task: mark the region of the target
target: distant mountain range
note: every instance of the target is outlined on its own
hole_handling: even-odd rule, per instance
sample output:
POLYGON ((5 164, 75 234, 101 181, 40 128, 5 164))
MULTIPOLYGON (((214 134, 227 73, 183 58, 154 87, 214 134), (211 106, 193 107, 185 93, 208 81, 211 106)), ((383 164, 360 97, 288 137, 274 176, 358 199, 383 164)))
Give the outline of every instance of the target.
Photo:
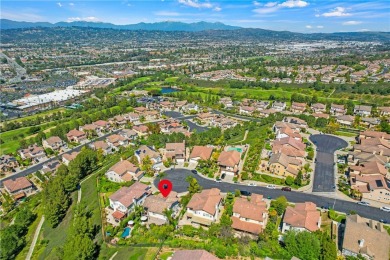
POLYGON ((141 23, 125 25, 116 25, 111 23, 97 22, 78 21, 70 22, 59 22, 55 23, 43 22, 26 22, 14 21, 6 19, 0 19, 0 29, 4 30, 9 29, 33 28, 40 27, 79 27, 100 28, 111 29, 134 30, 173 31, 187 31, 191 32, 211 30, 231 30, 240 29, 241 27, 226 25, 222 23, 218 22, 213 23, 207 22, 185 23, 181 22, 169 21, 153 23, 141 23))

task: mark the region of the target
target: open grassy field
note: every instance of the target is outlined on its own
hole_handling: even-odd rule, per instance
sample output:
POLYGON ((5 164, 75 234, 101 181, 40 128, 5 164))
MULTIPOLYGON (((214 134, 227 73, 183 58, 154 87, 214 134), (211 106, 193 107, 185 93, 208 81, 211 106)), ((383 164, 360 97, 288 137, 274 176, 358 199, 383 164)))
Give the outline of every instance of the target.
MULTIPOLYGON (((38 117, 42 117, 54 114, 54 113, 61 112, 65 111, 65 108, 57 108, 55 109, 49 110, 32 115, 23 117, 21 118, 14 119, 7 121, 7 123, 14 122, 19 122, 21 121, 34 119, 38 117)), ((2 124, 1 122, 0 124, 2 124)))
POLYGON ((179 77, 168 77, 170 78, 166 78, 165 81, 165 82, 170 83, 175 83, 179 77))
MULTIPOLYGON (((91 222, 92 220, 93 225, 100 226, 101 226, 102 221, 101 220, 100 207, 98 194, 96 182, 97 175, 95 174, 81 184, 81 199, 80 203, 90 210, 92 211, 92 217, 91 222)), ((97 238, 101 239, 102 237, 101 231, 97 234, 97 238)))
MULTIPOLYGON (((25 128, 21 128, 1 133, 1 137, 0 137, 3 142, 0 146, 0 155, 5 154, 13 153, 17 151, 19 149, 20 145, 20 140, 24 139, 28 139, 34 136, 34 134, 29 134, 29 131, 30 127, 23 127, 25 128)), ((46 123, 39 125, 38 126, 42 129, 40 130, 45 130, 51 127, 57 123, 55 122, 49 122, 51 123, 46 123)))

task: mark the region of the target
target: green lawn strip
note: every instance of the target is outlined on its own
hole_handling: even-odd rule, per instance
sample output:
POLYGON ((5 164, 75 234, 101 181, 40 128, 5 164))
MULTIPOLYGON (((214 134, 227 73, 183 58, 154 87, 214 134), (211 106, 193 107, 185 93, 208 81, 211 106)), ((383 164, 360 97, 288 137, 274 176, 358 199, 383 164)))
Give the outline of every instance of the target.
POLYGON ((114 260, 123 260, 127 259, 132 260, 154 260, 158 249, 157 247, 125 247, 123 248, 117 248, 118 252, 114 258, 114 260))
POLYGON ((37 243, 36 248, 33 254, 33 259, 51 259, 55 258, 53 250, 54 248, 63 246, 66 240, 69 227, 72 221, 73 210, 77 202, 77 192, 73 192, 71 196, 72 198, 72 204, 69 208, 67 213, 65 217, 59 225, 55 228, 50 228, 48 221, 45 221, 42 227, 40 238, 37 243))
POLYGON ((162 260, 166 260, 173 255, 173 252, 169 251, 171 252, 165 252, 161 254, 160 254, 159 258, 162 260))
POLYGON ((384 227, 387 231, 390 236, 390 226, 388 225, 384 225, 384 227))
MULTIPOLYGON (((100 207, 98 193, 97 189, 96 182, 97 175, 95 174, 81 184, 81 199, 80 203, 90 210, 91 210, 92 215, 91 220, 93 224, 93 225, 100 226, 101 226, 102 219, 101 221, 100 207)), ((101 233, 100 231, 97 235, 98 238, 101 239, 101 233)))
POLYGON ((51 115, 58 112, 62 112, 66 109, 62 108, 58 108, 50 110, 49 110, 32 115, 19 118, 15 119, 12 119, 8 121, 6 121, 7 123, 16 122, 21 122, 21 121, 34 119, 38 117, 41 117, 51 115))
POLYGON ((169 77, 165 79, 165 82, 172 83, 176 82, 179 77, 169 77))

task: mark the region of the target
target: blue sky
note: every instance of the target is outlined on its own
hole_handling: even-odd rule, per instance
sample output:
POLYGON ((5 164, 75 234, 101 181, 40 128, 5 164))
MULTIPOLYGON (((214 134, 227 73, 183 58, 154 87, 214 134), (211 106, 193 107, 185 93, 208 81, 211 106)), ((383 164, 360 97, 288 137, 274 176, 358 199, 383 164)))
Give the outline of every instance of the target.
POLYGON ((325 0, 261 0, 253 1, 175 0, 156 0, 88 1, 57 0, 35 1, 1 0, 1 18, 19 21, 46 21, 50 22, 67 21, 77 21, 82 20, 98 22, 110 22, 116 24, 129 24, 141 22, 150 22, 171 21, 194 22, 201 21, 218 22, 245 27, 270 29, 275 30, 284 30, 309 33, 316 32, 374 31, 390 31, 390 0, 347 0, 343 1, 325 0))

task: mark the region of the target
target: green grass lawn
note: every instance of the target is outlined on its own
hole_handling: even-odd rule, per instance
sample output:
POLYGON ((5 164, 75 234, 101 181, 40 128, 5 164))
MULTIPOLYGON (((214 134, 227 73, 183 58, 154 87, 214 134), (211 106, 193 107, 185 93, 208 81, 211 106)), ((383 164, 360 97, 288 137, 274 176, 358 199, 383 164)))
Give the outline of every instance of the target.
POLYGON ((390 226, 388 225, 384 225, 384 227, 387 231, 390 236, 390 226))
POLYGON ((71 223, 73 214, 73 209, 77 202, 77 192, 72 193, 72 200, 73 202, 68 211, 65 217, 59 225, 55 228, 51 228, 46 220, 43 225, 40 236, 33 254, 33 259, 51 259, 55 258, 53 254, 54 254, 53 250, 54 248, 63 246, 66 240, 69 227, 71 223), (47 244, 43 243, 47 241, 47 244))
POLYGON ((158 250, 158 248, 154 247, 126 247, 128 248, 123 248, 119 249, 117 254, 114 258, 114 260, 154 260, 156 254, 158 250))
MULTIPOLYGON (((81 199, 80 203, 84 205, 85 205, 85 207, 92 211, 92 216, 91 220, 93 224, 97 226, 101 226, 102 220, 101 221, 100 207, 98 193, 97 189, 96 182, 97 175, 95 174, 81 184, 81 199)), ((102 235, 100 231, 97 235, 97 238, 101 239, 102 235)))
POLYGON ((173 253, 174 252, 165 252, 163 253, 158 257, 162 260, 167 260, 169 256, 170 257, 171 257, 173 253))
POLYGON ((165 82, 169 83, 173 83, 176 82, 179 77, 170 77, 168 78, 167 79, 166 77, 165 82))
POLYGON ((49 110, 32 115, 19 118, 15 119, 14 119, 7 121, 7 123, 14 122, 18 122, 26 120, 34 119, 38 117, 42 117, 50 115, 54 113, 61 112, 65 111, 65 108, 57 108, 55 109, 49 110))

